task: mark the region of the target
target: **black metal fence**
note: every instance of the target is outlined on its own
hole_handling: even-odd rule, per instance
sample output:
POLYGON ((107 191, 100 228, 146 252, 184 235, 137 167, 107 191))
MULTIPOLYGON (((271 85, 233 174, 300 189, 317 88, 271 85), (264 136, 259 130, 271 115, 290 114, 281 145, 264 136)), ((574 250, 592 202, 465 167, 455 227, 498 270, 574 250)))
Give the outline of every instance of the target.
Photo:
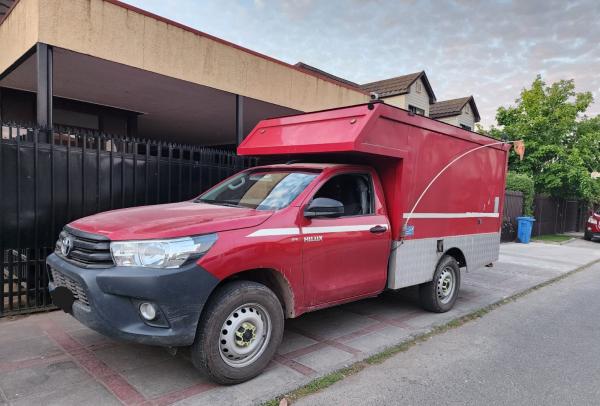
POLYGON ((76 129, 56 128, 52 131, 16 125, 1 124, 0 131, 0 316, 36 311, 50 306, 44 259, 53 249, 54 243, 62 227, 72 220, 102 211, 133 206, 180 201, 191 198, 228 176, 242 169, 256 164, 256 159, 240 157, 231 152, 194 146, 114 136, 76 129))
POLYGON ((505 200, 503 214, 503 220, 501 234, 501 241, 507 242, 516 240, 517 234, 517 223, 516 218, 523 215, 523 193, 518 191, 505 191, 505 200))
POLYGON ((588 213, 588 209, 586 204, 577 200, 568 200, 543 196, 536 196, 534 200, 534 216, 536 220, 533 227, 533 236, 570 232, 580 232, 584 230, 586 220, 588 213))

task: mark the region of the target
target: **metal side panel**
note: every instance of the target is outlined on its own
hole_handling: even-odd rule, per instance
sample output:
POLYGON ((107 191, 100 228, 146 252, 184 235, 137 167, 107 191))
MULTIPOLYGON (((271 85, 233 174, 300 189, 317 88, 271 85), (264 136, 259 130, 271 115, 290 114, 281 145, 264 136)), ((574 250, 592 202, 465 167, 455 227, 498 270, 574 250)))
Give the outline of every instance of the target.
POLYGON ((500 233, 488 233, 459 236, 451 236, 409 240, 402 242, 394 242, 390 259, 388 273, 388 289, 397 289, 431 281, 437 264, 443 253, 437 251, 437 240, 443 240, 443 247, 444 253, 452 248, 458 248, 463 252, 467 265, 467 269, 474 270, 493 262, 497 261, 499 255, 500 239, 500 233))

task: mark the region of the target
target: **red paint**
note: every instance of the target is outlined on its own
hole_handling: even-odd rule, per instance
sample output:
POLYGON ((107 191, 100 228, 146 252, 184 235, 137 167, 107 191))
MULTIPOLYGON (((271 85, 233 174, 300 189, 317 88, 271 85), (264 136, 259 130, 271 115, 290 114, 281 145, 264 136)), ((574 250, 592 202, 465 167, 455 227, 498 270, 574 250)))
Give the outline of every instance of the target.
POLYGON ((71 226, 83 231, 108 236, 112 241, 139 239, 151 239, 170 238, 197 235, 241 228, 255 227, 259 225, 271 216, 273 212, 268 212, 242 208, 221 206, 186 201, 178 203, 137 207, 110 211, 98 214, 72 222, 71 226))
POLYGON ((586 228, 593 233, 600 233, 600 209, 599 211, 592 213, 588 218, 587 225, 586 223, 586 228), (593 220, 595 221, 590 221, 593 220))
MULTIPOLYGON (((441 122, 417 115, 412 115, 407 111, 380 103, 374 103, 371 111, 367 104, 261 121, 238 148, 239 155, 303 155, 310 159, 327 159, 360 162, 374 167, 379 172, 392 229, 392 239, 399 239, 404 222, 403 215, 409 212, 425 187, 447 163, 462 153, 482 145, 498 143, 494 139, 441 122)), ((409 224, 415 226, 415 234, 411 238, 420 238, 498 232, 501 225, 506 167, 510 145, 494 145, 466 156, 448 169, 432 186, 415 211, 452 213, 475 212, 493 212, 494 198, 498 196, 500 216, 496 218, 483 218, 480 225, 475 218, 434 220, 430 219, 412 219, 409 224), (481 182, 480 173, 486 173, 485 182, 481 182)))
MULTIPOLYGON (((112 240, 172 238, 218 232, 218 241, 197 263, 221 281, 246 270, 270 269, 280 273, 293 300, 293 314, 297 316, 305 312, 376 295, 386 287, 391 242, 400 238, 404 219, 430 181, 453 159, 465 152, 497 141, 484 136, 424 117, 411 115, 404 110, 377 103, 370 107, 362 105, 261 121, 237 150, 242 155, 301 155, 304 159, 338 163, 275 165, 261 167, 266 171, 276 169, 318 172, 317 177, 285 208, 275 211, 219 206, 189 202, 125 209, 99 214, 73 222, 70 227, 107 236, 112 240), (336 175, 357 172, 369 174, 373 180, 374 214, 348 217, 308 219, 304 217, 304 210, 322 184, 336 175), (347 227, 364 226, 362 230, 310 233, 310 227, 347 227), (254 237, 254 233, 275 230, 295 230, 295 234, 271 234, 254 237), (372 225, 387 226, 387 231, 377 235, 368 231, 372 225), (318 241, 310 241, 311 234, 321 236, 318 241)), ((501 145, 481 149, 458 161, 435 182, 416 208, 415 213, 489 213, 496 217, 442 218, 412 218, 408 224, 415 227, 414 234, 407 239, 500 232, 506 168, 509 146, 501 145)))

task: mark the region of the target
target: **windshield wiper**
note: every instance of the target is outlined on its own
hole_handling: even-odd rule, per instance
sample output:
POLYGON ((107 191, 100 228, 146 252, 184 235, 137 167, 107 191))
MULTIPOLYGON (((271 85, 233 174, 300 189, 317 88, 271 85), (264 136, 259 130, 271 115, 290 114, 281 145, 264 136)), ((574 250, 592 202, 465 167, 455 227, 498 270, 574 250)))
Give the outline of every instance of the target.
POLYGON ((197 199, 196 202, 200 203, 204 203, 216 205, 220 205, 224 206, 241 208, 243 206, 225 201, 216 200, 202 199, 197 199))

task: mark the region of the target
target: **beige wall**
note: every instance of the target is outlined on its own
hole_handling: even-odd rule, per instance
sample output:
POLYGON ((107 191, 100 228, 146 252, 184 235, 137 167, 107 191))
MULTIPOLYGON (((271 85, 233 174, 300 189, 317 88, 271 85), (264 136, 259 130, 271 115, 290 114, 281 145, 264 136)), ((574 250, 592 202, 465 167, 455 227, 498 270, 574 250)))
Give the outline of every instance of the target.
POLYGON ((397 95, 399 96, 395 96, 384 98, 385 103, 397 107, 405 109, 407 109, 406 96, 407 95, 397 95))
POLYGON ((290 67, 236 48, 145 15, 102 0, 21 0, 29 4, 37 4, 39 12, 39 41, 63 48, 120 63, 153 72, 303 111, 308 111, 360 103, 368 101, 368 95, 301 72, 290 67))
POLYGON ((472 129, 474 129, 474 119, 472 111, 468 102, 463 109, 460 115, 446 117, 438 119, 438 120, 460 127, 461 124, 468 126, 472 129))
POLYGON ((12 11, 4 21, 0 25, 0 73, 3 72, 15 62, 37 42, 38 32, 39 10, 37 0, 20 0, 14 7, 12 11))

